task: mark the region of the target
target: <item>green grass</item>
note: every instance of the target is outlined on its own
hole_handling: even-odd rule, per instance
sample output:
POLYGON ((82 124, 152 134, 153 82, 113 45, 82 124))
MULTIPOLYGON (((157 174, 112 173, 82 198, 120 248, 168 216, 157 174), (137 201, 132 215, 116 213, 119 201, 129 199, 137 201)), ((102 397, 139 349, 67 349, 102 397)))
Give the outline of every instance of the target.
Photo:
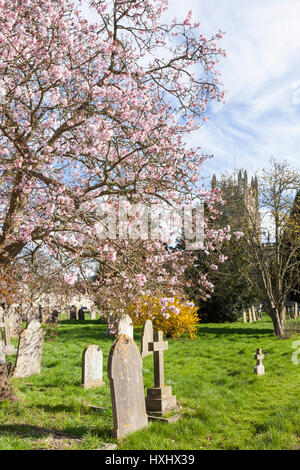
MULTIPOLYGON (((292 364, 292 342, 300 336, 280 341, 274 337, 271 322, 267 319, 255 323, 213 324, 201 325, 197 339, 169 340, 169 350, 165 352, 165 369, 166 385, 172 385, 173 392, 182 406, 181 419, 173 424, 151 422, 148 429, 134 433, 118 443, 118 449, 190 450, 201 449, 300 449, 300 409, 299 404, 300 382, 300 366, 292 364), (263 348, 266 373, 262 378, 255 376, 253 370, 255 364, 254 355, 257 347, 263 348)), ((76 322, 62 321, 56 340, 45 342, 42 361, 42 372, 40 376, 12 380, 12 388, 19 399, 16 403, 2 402, 0 406, 0 449, 98 449, 108 442, 117 443, 110 433, 113 427, 109 383, 106 371, 107 361, 112 339, 105 337, 105 325, 100 325, 96 321, 76 322), (104 352, 104 379, 107 385, 103 388, 84 390, 81 386, 81 353, 88 344, 98 344, 104 352), (102 408, 90 409, 89 404, 102 408)), ((144 387, 153 386, 153 371, 152 358, 144 358, 144 387)), ((139 328, 135 332, 136 343, 140 344, 140 332, 139 328)))

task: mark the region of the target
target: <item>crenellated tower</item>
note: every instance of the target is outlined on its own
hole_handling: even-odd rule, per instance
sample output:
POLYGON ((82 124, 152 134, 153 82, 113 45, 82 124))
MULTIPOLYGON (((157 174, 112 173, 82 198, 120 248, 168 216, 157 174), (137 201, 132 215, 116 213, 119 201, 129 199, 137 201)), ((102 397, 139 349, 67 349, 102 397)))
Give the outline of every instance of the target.
POLYGON ((232 217, 238 212, 247 224, 249 229, 254 227, 258 230, 260 230, 260 220, 258 194, 258 181, 256 176, 251 178, 251 182, 249 184, 247 171, 238 170, 237 178, 227 180, 223 179, 219 182, 214 174, 213 176, 211 184, 212 189, 218 187, 222 190, 223 196, 227 203, 224 208, 224 216, 232 217))

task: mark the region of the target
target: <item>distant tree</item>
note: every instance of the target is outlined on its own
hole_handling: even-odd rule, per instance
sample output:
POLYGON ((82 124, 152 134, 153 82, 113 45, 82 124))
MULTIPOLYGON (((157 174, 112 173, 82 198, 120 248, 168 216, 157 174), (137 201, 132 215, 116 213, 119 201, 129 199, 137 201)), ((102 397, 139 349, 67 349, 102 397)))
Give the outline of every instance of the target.
POLYGON ((245 209, 251 221, 251 226, 246 229, 242 244, 247 261, 257 277, 260 296, 263 302, 265 311, 269 314, 273 322, 275 335, 280 339, 284 337, 284 324, 283 311, 285 302, 291 291, 295 295, 299 293, 300 245, 300 235, 299 198, 294 199, 300 184, 300 172, 292 168, 285 160, 282 164, 271 158, 270 163, 270 168, 264 170, 258 181, 260 214, 261 214, 261 224, 257 222, 247 207, 245 209))
MULTIPOLYGON (((188 270, 186 274, 192 285, 186 289, 188 296, 199 306, 199 315, 202 322, 218 322, 235 321, 241 317, 243 310, 259 300, 256 277, 253 268, 249 264, 243 248, 241 239, 242 235, 249 227, 249 219, 245 210, 245 205, 249 205, 249 192, 253 191, 257 184, 253 179, 252 185, 248 186, 246 171, 242 182, 240 171, 238 180, 235 175, 222 175, 218 182, 215 175, 212 180, 212 189, 219 188, 225 203, 218 208, 222 213, 214 223, 227 230, 226 238, 222 246, 222 254, 213 251, 208 258, 199 250, 197 260, 192 269, 188 270), (210 265, 212 269, 208 278, 213 285, 213 291, 208 299, 204 301, 196 282, 200 273, 204 272, 210 265)), ((252 207, 252 214, 256 211, 252 207)))

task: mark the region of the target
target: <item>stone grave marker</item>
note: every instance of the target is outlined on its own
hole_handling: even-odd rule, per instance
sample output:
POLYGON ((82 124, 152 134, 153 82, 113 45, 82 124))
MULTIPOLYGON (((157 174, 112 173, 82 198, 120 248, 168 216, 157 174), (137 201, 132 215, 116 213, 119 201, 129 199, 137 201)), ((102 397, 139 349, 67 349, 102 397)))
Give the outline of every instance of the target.
POLYGON ((4 342, 2 341, 1 334, 0 335, 0 366, 6 365, 6 361, 5 348, 4 342))
POLYGON ((252 307, 252 317, 254 322, 258 321, 257 320, 256 315, 256 309, 254 305, 252 307))
POLYGON ((32 320, 28 325, 25 330, 22 331, 20 335, 18 348, 15 368, 14 373, 14 377, 22 378, 23 377, 28 377, 34 374, 39 374, 41 369, 40 365, 43 347, 44 337, 45 332, 41 327, 41 325, 38 320, 32 320))
POLYGON ((123 334, 130 337, 130 338, 134 339, 133 326, 132 320, 130 316, 127 314, 122 316, 119 322, 118 329, 118 336, 123 334))
POLYGON ((73 304, 70 309, 70 320, 77 320, 77 311, 75 306, 73 304))
POLYGON ((148 413, 158 416, 162 416, 164 414, 177 409, 176 396, 172 394, 172 387, 164 385, 164 351, 168 349, 168 343, 163 340, 163 332, 154 329, 153 336, 153 342, 149 344, 149 349, 153 352, 154 374, 154 387, 149 388, 147 389, 146 408, 148 413))
POLYGON ((108 376, 110 380, 110 385, 114 426, 113 433, 116 438, 120 439, 130 433, 148 427, 148 419, 145 404, 144 389, 142 371, 142 360, 139 349, 133 339, 125 335, 119 335, 116 339, 110 351, 108 365, 108 376))
POLYGON ((11 344, 10 339, 10 330, 9 323, 6 318, 5 320, 4 318, 4 331, 5 347, 5 351, 6 355, 12 355, 16 353, 17 351, 15 347, 11 344))
POLYGON ((247 314, 245 310, 243 310, 243 322, 246 323, 247 323, 247 314))
POLYGON ((92 320, 96 320, 96 311, 93 307, 90 311, 90 319, 92 320))
POLYGON ((105 385, 103 378, 103 353, 101 349, 96 345, 90 345, 83 351, 82 360, 82 384, 85 389, 95 387, 99 387, 105 385))
POLYGON ((257 349, 256 353, 254 356, 257 362, 256 361, 256 366, 254 367, 254 371, 256 375, 260 375, 258 376, 264 375, 265 371, 264 365, 262 363, 263 358, 264 360, 264 356, 261 349, 257 349))
POLYGON ((253 319, 252 321, 252 311, 249 307, 248 311, 249 317, 249 323, 252 323, 253 319))
POLYGON ((153 343, 153 325, 151 320, 146 320, 143 327, 141 342, 141 357, 143 358, 153 354, 153 353, 154 352, 149 349, 149 343, 153 343))

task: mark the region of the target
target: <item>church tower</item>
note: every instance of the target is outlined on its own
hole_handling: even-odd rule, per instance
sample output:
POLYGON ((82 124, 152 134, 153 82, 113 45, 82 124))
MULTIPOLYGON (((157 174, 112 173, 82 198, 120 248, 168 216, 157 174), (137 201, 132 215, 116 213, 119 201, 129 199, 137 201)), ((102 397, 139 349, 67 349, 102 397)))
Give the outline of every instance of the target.
POLYGON ((230 183, 223 180, 219 182, 214 174, 213 176, 211 185, 213 189, 218 187, 222 190, 224 199, 227 201, 223 211, 225 216, 227 215, 233 217, 237 210, 244 219, 249 229, 254 227, 258 230, 260 230, 260 220, 258 194, 258 181, 256 176, 251 178, 251 184, 248 183, 248 175, 246 170, 239 170, 237 174, 237 180, 235 177, 230 183), (238 199, 240 199, 241 203, 240 205, 238 199))

